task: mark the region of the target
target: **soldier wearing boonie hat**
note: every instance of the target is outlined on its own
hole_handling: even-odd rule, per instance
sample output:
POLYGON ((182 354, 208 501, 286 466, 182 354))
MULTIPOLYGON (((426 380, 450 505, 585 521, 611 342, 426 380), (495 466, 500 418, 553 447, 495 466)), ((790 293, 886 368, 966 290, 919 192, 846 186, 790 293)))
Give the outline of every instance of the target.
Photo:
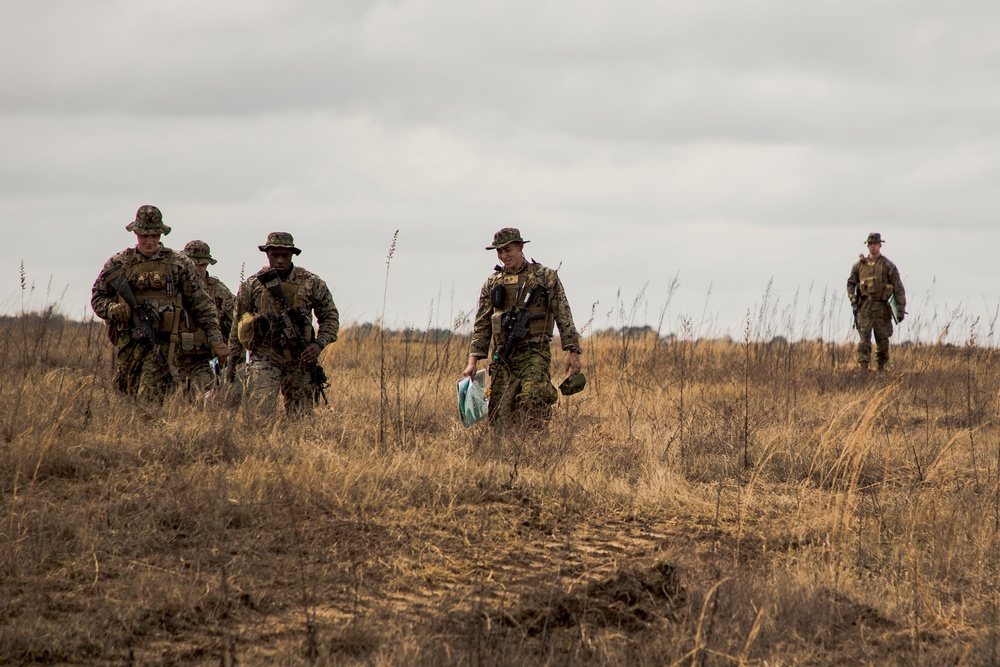
POLYGON ((164 224, 161 211, 153 205, 143 205, 137 211, 135 219, 124 228, 136 236, 136 245, 116 254, 106 262, 92 289, 91 305, 95 313, 107 322, 109 339, 116 345, 115 386, 122 392, 140 399, 155 402, 161 401, 171 387, 181 349, 185 323, 190 321, 203 332, 206 348, 223 360, 228 356, 228 350, 219 328, 218 315, 212 299, 206 291, 196 268, 189 258, 162 245, 159 238, 170 233, 171 228, 164 224), (137 304, 146 304, 157 313, 154 332, 164 363, 154 351, 154 346, 133 336, 133 313, 125 299, 112 287, 112 280, 119 275, 124 275, 137 304))
POLYGON ((854 324, 858 331, 857 360, 860 370, 866 372, 870 370, 872 344, 871 337, 874 332, 877 350, 877 369, 882 372, 889 362, 889 339, 893 333, 893 322, 902 322, 905 316, 906 296, 897 267, 881 253, 881 247, 884 242, 879 232, 871 232, 865 241, 869 251, 867 256, 862 254, 852 267, 847 283, 848 296, 854 313, 854 324))
POLYGON ((278 395, 283 395, 286 412, 293 417, 302 416, 312 405, 316 389, 311 367, 316 364, 323 348, 337 340, 339 328, 339 313, 327 285, 319 276, 293 264, 292 258, 302 252, 295 244, 293 237, 289 232, 270 232, 265 243, 257 247, 267 255, 268 265, 241 283, 237 294, 233 328, 229 337, 230 363, 226 370, 227 379, 234 380, 236 372, 234 361, 250 351, 250 362, 247 368, 246 397, 254 406, 265 411, 276 411, 278 395), (266 287, 266 282, 276 289, 279 285, 292 314, 300 320, 297 324, 308 342, 301 351, 295 350, 278 329, 277 318, 285 310, 266 287), (319 327, 314 330, 312 324, 313 314, 319 327))
MULTIPOLYGON (((179 374, 187 389, 198 396, 213 387, 217 380, 221 380, 222 367, 216 367, 212 365, 213 354, 203 330, 196 326, 187 326, 181 334, 177 366, 179 374)), ((193 262, 207 292, 212 299, 218 313, 220 329, 223 339, 227 342, 231 331, 235 306, 235 297, 229 288, 216 276, 208 275, 208 266, 217 264, 217 260, 212 257, 210 246, 203 240, 192 240, 185 245, 183 253, 193 262)))
POLYGON ((568 353, 565 367, 572 380, 562 384, 563 392, 567 395, 583 389, 580 337, 574 324, 570 306, 557 272, 525 257, 522 250, 526 241, 517 228, 507 227, 497 231, 486 250, 495 250, 500 261, 481 289, 468 361, 463 375, 474 378, 479 360, 489 356, 491 345, 494 353, 490 368, 489 421, 494 424, 514 420, 537 426, 543 424, 551 414, 551 406, 558 400, 558 394, 551 381, 551 356, 550 343, 553 337, 553 327, 558 326, 562 348, 568 353), (507 333, 503 325, 505 314, 525 306, 529 314, 528 334, 513 346, 509 359, 498 358, 497 351, 506 343, 507 333), (523 301, 529 293, 533 295, 528 305, 523 301))

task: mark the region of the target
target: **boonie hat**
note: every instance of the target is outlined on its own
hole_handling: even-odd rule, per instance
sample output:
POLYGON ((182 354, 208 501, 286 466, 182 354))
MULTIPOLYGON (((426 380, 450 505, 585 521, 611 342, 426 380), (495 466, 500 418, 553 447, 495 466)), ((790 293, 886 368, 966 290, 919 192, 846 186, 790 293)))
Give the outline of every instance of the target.
POLYGON ((867 236, 866 244, 878 243, 880 244, 884 242, 879 232, 872 232, 867 236))
POLYGON ((301 254, 301 250, 295 247, 293 237, 289 232, 271 232, 268 236, 265 244, 258 246, 260 251, 265 252, 270 249, 283 249, 290 250, 293 254, 297 255, 301 254))
POLYGON ((488 250, 498 249, 515 242, 527 243, 530 241, 523 240, 520 233, 517 228, 508 227, 500 230, 493 236, 493 245, 485 247, 488 250))
POLYGON ((143 205, 138 210, 134 221, 130 223, 126 226, 126 231, 147 235, 157 234, 166 235, 170 233, 171 228, 163 224, 161 211, 157 207, 150 205, 143 205))
POLYGON ((196 264, 216 264, 218 261, 211 257, 210 248, 206 242, 199 240, 193 240, 184 246, 183 252, 187 256, 196 264))
POLYGON ((568 377, 560 384, 559 389, 562 394, 566 396, 572 395, 583 390, 586 385, 586 378, 582 372, 578 372, 568 377))

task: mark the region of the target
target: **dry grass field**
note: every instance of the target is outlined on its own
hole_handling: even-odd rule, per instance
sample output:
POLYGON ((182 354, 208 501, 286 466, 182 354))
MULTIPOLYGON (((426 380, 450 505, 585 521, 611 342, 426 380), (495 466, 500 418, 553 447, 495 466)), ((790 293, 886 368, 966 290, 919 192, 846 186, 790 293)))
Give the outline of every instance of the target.
POLYGON ((161 411, 147 412, 109 389, 113 358, 102 325, 23 315, 0 323, 0 663, 124 665, 987 665, 1000 663, 1000 429, 997 400, 1000 376, 995 348, 922 344, 897 349, 892 373, 864 378, 853 371, 852 350, 836 343, 730 342, 601 334, 585 339, 586 391, 561 400, 548 432, 495 437, 482 426, 462 429, 455 406, 455 381, 465 362, 466 337, 428 341, 415 334, 380 338, 368 328, 348 327, 322 360, 332 381, 328 404, 300 424, 175 397, 161 411))

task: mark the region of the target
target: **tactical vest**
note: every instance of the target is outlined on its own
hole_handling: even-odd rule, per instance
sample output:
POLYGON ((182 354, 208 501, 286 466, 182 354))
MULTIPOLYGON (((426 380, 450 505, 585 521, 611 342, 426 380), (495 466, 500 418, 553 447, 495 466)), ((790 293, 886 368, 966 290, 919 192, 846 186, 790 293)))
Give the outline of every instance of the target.
MULTIPOLYGON (((293 268, 287 279, 281 280, 281 287, 289 307, 293 311, 300 309, 304 312, 308 321, 304 323, 303 332, 306 342, 314 342, 315 334, 311 321, 311 309, 308 305, 308 282, 303 275, 305 271, 297 266, 293 268)), ((283 310, 283 306, 277 302, 267 289, 262 286, 255 276, 252 280, 261 288, 259 306, 261 314, 277 314, 283 310)), ((283 337, 273 335, 268 342, 271 347, 283 351, 283 355, 287 360, 291 360, 293 355, 285 345, 286 341, 283 337)), ((270 267, 263 267, 262 271, 266 270, 270 267)))
MULTIPOLYGON (((179 332, 182 323, 191 319, 183 308, 180 286, 176 284, 172 270, 172 251, 165 253, 163 257, 156 259, 145 259, 134 264, 134 259, 138 253, 133 247, 125 251, 124 272, 138 303, 149 303, 156 311, 159 316, 156 331, 158 339, 162 342, 169 342, 171 335, 179 332)), ((117 327, 121 330, 129 330, 130 323, 120 323, 117 327)), ((122 298, 118 295, 117 302, 124 303, 122 298)))
POLYGON ((888 299, 894 291, 894 286, 885 280, 885 265, 881 257, 874 260, 866 257, 859 262, 859 289, 861 296, 883 301, 888 299))
MULTIPOLYGON (((298 267, 294 267, 288 277, 281 281, 281 286, 290 309, 305 308, 308 301, 307 283, 303 277, 304 270, 298 267)), ((282 307, 265 288, 261 288, 260 309, 262 313, 281 313, 282 307)), ((253 281, 260 284, 255 275, 253 281)), ((261 270, 268 270, 267 266, 261 270)))
MULTIPOLYGON (((178 329, 178 351, 186 355, 207 354, 212 351, 205 330, 199 327, 185 310, 178 329)), ((216 304, 215 295, 218 278, 209 276, 204 287, 210 298, 212 303, 216 304)), ((221 313, 220 315, 220 327, 221 325, 221 313)))
MULTIPOLYGON (((520 304, 529 281, 537 288, 542 286, 532 266, 529 270, 514 274, 501 273, 496 282, 504 286, 504 302, 501 308, 494 307, 494 313, 491 321, 493 333, 497 340, 498 344, 503 344, 507 336, 501 327, 500 320, 504 312, 520 304)), ((540 335, 552 335, 554 323, 550 308, 550 296, 547 289, 542 289, 534 296, 531 304, 528 309, 529 314, 533 316, 540 316, 530 322, 529 327, 529 337, 540 335)))

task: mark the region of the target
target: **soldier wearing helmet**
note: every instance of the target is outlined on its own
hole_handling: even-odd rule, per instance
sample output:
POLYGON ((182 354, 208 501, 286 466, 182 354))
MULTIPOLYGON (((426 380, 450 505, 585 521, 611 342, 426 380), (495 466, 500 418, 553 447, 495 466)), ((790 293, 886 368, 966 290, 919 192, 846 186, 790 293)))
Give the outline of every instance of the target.
POLYGON ((519 306, 528 306, 530 323, 527 336, 513 347, 509 360, 494 360, 490 366, 489 420, 494 424, 512 417, 533 425, 541 425, 551 414, 551 407, 559 397, 550 376, 551 356, 550 343, 553 337, 553 327, 558 326, 562 348, 567 352, 566 370, 575 375, 582 369, 580 340, 563 286, 557 272, 525 258, 523 251, 525 241, 517 228, 504 228, 497 232, 487 250, 495 250, 500 263, 484 284, 481 290, 467 366, 462 374, 473 379, 479 360, 488 357, 491 343, 495 351, 505 344, 505 334, 502 324, 504 314, 519 306), (523 304, 528 293, 534 293, 529 304, 523 304))
POLYGON ((857 349, 857 359, 860 369, 865 372, 870 370, 872 344, 871 339, 873 332, 877 348, 877 369, 882 372, 889 362, 889 339, 893 333, 893 321, 902 322, 905 316, 906 296, 897 267, 880 252, 883 241, 880 233, 874 232, 868 235, 866 242, 869 252, 867 256, 861 255, 852 268, 847 283, 848 296, 855 314, 855 321, 859 337, 857 349))
POLYGON ((207 348, 222 360, 227 358, 228 350, 220 331, 217 311, 198 274, 196 267, 189 258, 162 245, 160 236, 170 234, 171 228, 163 223, 161 211, 156 206, 144 205, 138 209, 135 219, 125 227, 136 236, 136 245, 118 253, 108 260, 92 288, 91 306, 96 314, 107 322, 109 338, 116 347, 115 385, 123 393, 146 401, 161 402, 171 387, 179 353, 181 324, 188 322, 204 331, 207 348), (137 338, 132 309, 121 294, 114 289, 113 277, 125 277, 137 304, 143 304, 152 314, 155 344, 137 338))

